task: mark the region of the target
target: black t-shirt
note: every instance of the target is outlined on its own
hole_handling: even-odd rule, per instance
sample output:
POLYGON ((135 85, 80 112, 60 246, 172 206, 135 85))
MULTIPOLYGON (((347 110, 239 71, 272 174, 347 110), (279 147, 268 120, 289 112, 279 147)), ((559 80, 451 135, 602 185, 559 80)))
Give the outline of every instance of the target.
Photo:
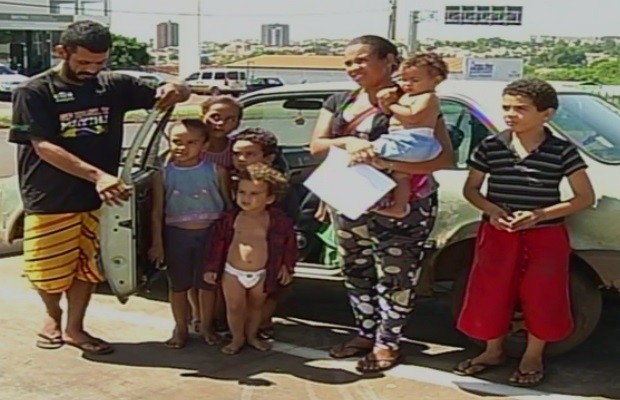
POLYGON ((155 90, 133 77, 109 72, 101 72, 97 78, 80 85, 70 84, 60 79, 56 71, 50 70, 32 78, 17 88, 13 95, 13 115, 9 141, 18 144, 18 175, 25 211, 32 213, 54 213, 90 211, 100 208, 101 202, 93 183, 62 171, 39 158, 30 141, 43 140, 56 144, 86 162, 112 175, 117 175, 122 143, 124 113, 130 110, 153 108, 155 100, 155 90))

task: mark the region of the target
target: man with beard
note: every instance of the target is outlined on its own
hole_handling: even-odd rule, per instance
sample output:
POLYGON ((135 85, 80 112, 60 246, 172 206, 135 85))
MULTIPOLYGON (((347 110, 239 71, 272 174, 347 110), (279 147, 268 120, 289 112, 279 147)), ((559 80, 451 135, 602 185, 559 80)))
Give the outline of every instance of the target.
POLYGON ((132 77, 102 71, 109 59, 112 40, 107 28, 93 21, 80 21, 70 25, 62 35, 56 50, 62 61, 58 66, 32 78, 16 89, 13 96, 13 115, 9 141, 18 144, 18 175, 25 212, 24 233, 24 252, 25 274, 42 299, 46 310, 44 325, 38 336, 37 346, 48 349, 58 348, 65 344, 74 346, 89 354, 107 354, 113 351, 110 344, 89 334, 82 326, 86 309, 96 284, 105 280, 99 267, 99 210, 103 201, 110 205, 119 204, 129 198, 130 188, 117 177, 122 143, 124 113, 133 109, 166 108, 189 98, 189 91, 185 86, 169 83, 156 90, 132 77), (64 292, 68 303, 66 327, 62 329, 60 300, 64 292))

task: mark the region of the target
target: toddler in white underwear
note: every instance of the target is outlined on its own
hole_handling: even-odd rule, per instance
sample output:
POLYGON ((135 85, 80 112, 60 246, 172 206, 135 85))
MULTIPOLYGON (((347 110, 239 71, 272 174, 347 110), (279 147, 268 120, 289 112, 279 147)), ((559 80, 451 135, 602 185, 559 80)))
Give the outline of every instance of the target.
POLYGON ((236 190, 236 202, 240 209, 226 213, 216 224, 205 268, 204 278, 207 283, 215 284, 220 279, 226 301, 228 323, 232 334, 232 342, 221 349, 227 354, 237 354, 246 343, 259 350, 270 350, 270 344, 257 336, 261 320, 263 306, 267 298, 281 287, 291 283, 293 271, 297 258, 297 249, 293 221, 277 208, 271 206, 286 192, 287 182, 283 174, 268 166, 259 163, 250 165, 244 170, 239 172, 236 190))

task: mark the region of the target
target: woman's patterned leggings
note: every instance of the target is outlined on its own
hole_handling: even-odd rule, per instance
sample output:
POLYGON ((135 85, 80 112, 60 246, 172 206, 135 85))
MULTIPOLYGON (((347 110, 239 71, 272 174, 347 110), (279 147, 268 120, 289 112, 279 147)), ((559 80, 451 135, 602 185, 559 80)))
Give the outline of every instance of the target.
POLYGON ((338 250, 344 261, 343 273, 345 277, 345 285, 360 337, 375 340, 375 346, 397 350, 404 326, 412 310, 415 294, 414 290, 421 272, 421 262, 424 256, 424 245, 434 224, 438 197, 434 194, 411 203, 411 213, 400 220, 373 213, 366 214, 354 221, 338 214, 332 213, 338 241, 338 250))

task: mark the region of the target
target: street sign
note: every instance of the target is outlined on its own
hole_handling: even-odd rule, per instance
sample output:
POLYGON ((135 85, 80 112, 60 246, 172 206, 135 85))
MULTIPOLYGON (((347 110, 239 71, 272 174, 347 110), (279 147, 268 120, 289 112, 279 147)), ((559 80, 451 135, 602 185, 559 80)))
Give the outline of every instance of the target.
POLYGON ((522 23, 523 7, 519 6, 446 6, 445 13, 445 24, 458 25, 507 25, 520 26, 522 23))

